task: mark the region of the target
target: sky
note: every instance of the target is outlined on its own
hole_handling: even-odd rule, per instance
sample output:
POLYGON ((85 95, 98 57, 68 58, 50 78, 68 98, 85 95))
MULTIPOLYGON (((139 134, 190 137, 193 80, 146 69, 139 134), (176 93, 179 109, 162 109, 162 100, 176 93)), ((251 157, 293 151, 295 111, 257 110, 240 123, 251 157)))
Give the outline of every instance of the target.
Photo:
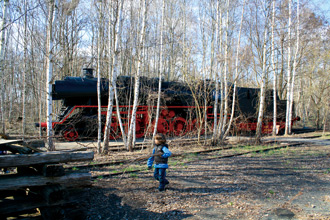
POLYGON ((328 22, 330 22, 330 0, 310 0, 310 5, 312 5, 315 9, 315 10, 320 12, 322 15, 323 13, 328 22))

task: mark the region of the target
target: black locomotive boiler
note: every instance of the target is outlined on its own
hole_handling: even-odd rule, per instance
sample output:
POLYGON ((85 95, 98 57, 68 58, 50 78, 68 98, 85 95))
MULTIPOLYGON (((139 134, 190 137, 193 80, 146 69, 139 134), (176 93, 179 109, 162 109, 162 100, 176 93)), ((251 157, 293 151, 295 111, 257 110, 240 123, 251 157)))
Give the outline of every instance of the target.
MULTIPOLYGON (((160 115, 157 127, 157 131, 168 135, 177 136, 181 136, 197 132, 197 128, 201 128, 201 133, 205 133, 204 126, 206 122, 208 128, 212 129, 214 118, 213 108, 215 97, 215 89, 213 84, 209 80, 205 85, 204 81, 198 83, 192 87, 185 83, 173 81, 169 82, 163 81, 161 87, 161 106, 160 115), (199 117, 198 112, 205 112, 207 117, 199 117)), ((56 120, 52 122, 55 135, 62 137, 68 141, 73 141, 80 139, 97 137, 98 117, 97 78, 93 78, 93 69, 84 69, 84 77, 66 77, 62 80, 57 80, 53 85, 53 91, 52 96, 53 100, 62 100, 62 108, 56 120)), ((155 114, 157 102, 158 87, 159 79, 155 78, 140 77, 140 94, 135 129, 137 139, 152 133, 155 122, 155 114)), ((256 131, 258 106, 259 98, 259 89, 253 88, 238 87, 237 91, 235 113, 235 118, 232 131, 239 132, 252 132, 256 131)), ((134 77, 122 76, 118 76, 117 83, 118 103, 114 102, 114 106, 118 105, 120 110, 120 115, 125 129, 128 130, 128 123, 131 116, 133 99, 134 77)), ((273 126, 273 95, 272 91, 267 91, 266 98, 266 104, 262 129, 262 133, 267 134, 272 132, 273 126)), ((100 86, 101 94, 101 104, 102 126, 104 131, 105 120, 107 113, 109 83, 107 79, 102 78, 100 86)), ((285 123, 286 100, 280 100, 277 96, 277 128, 279 132, 283 131, 285 123)), ((110 137, 112 139, 117 139, 121 138, 121 131, 119 127, 117 112, 116 108, 113 108, 110 137)), ((231 88, 229 95, 229 100, 232 100, 232 86, 228 86, 231 88)), ((46 123, 36 124, 46 129, 46 123)), ((298 120, 297 116, 293 121, 298 120)))

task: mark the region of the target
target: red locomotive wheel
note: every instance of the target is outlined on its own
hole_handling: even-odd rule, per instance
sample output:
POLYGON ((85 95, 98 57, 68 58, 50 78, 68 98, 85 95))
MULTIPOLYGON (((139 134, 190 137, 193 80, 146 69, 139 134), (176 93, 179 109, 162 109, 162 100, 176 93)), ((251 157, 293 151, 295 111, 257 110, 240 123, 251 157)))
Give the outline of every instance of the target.
POLYGON ((168 114, 169 113, 167 109, 163 109, 162 111, 161 109, 161 115, 162 117, 166 117, 168 114))
POLYGON ((168 114, 169 119, 170 118, 174 118, 175 116, 175 111, 171 110, 170 110, 168 114))
POLYGON ((63 135, 66 140, 71 142, 76 140, 79 136, 77 131, 72 127, 70 128, 66 130, 65 130, 63 135))
POLYGON ((137 119, 136 122, 136 138, 142 138, 145 134, 145 130, 146 126, 143 120, 141 119, 137 119))
POLYGON ((187 128, 187 122, 184 118, 180 117, 175 118, 171 123, 170 126, 170 131, 173 135, 177 136, 181 136, 187 133, 188 129, 187 128))
POLYGON ((111 121, 110 132, 109 140, 110 138, 110 140, 114 140, 119 138, 121 134, 120 127, 118 123, 117 118, 113 117, 111 121))
POLYGON ((167 134, 168 132, 169 127, 167 121, 165 119, 161 118, 160 117, 158 121, 157 132, 160 133, 167 134))
MULTIPOLYGON (((159 118, 157 128, 157 132, 160 133, 167 134, 169 130, 169 126, 167 121, 163 118, 159 118)), ((152 123, 152 126, 149 127, 148 132, 152 133, 154 129, 155 121, 155 119, 152 123)))

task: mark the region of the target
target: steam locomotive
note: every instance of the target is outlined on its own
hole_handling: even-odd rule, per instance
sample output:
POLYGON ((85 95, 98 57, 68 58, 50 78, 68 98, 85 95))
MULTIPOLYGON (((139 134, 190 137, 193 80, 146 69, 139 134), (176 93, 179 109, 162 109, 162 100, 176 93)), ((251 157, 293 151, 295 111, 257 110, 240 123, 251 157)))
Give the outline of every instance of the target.
MULTIPOLYGON (((203 135, 205 126, 211 130, 213 126, 214 117, 213 106, 216 98, 220 100, 222 97, 215 97, 215 88, 214 83, 207 81, 203 81, 196 84, 193 88, 187 84, 173 81, 169 82, 164 81, 161 85, 161 104, 160 115, 157 127, 158 132, 174 136, 182 136, 188 134, 196 134, 198 128, 203 135), (202 112, 206 112, 206 117, 202 116, 202 112)), ((84 69, 84 77, 67 77, 62 80, 57 80, 53 85, 53 91, 52 96, 53 100, 62 100, 62 108, 57 118, 52 125, 56 136, 62 137, 68 141, 74 141, 78 139, 97 137, 98 123, 98 117, 97 78, 93 78, 93 69, 84 69)), ((140 138, 152 133, 155 123, 155 116, 157 101, 159 78, 154 78, 140 77, 140 94, 135 126, 136 138, 140 138)), ((259 89, 253 88, 238 87, 237 92, 235 112, 235 118, 232 131, 237 133, 246 132, 252 132, 256 131, 258 106, 259 100, 259 89)), ((123 76, 119 76, 117 80, 117 98, 119 109, 119 113, 126 131, 127 131, 132 109, 134 81, 134 77, 123 76)), ((262 129, 262 133, 267 134, 272 132, 273 126, 273 95, 272 91, 267 91, 266 96, 266 104, 262 129)), ((102 78, 100 85, 101 115, 102 127, 104 129, 107 112, 109 85, 109 80, 102 78)), ((285 128, 285 122, 286 100, 280 100, 277 96, 277 109, 278 113, 277 124, 277 128, 280 133, 285 128)), ((110 139, 117 139, 121 138, 121 132, 118 121, 118 117, 116 107, 117 103, 114 102, 111 125, 110 139)), ((36 122, 36 126, 46 129, 46 122, 40 124, 36 122)), ((232 100, 232 91, 233 87, 229 85, 230 91, 229 100, 232 100)), ((298 120, 296 117, 293 121, 298 120)))

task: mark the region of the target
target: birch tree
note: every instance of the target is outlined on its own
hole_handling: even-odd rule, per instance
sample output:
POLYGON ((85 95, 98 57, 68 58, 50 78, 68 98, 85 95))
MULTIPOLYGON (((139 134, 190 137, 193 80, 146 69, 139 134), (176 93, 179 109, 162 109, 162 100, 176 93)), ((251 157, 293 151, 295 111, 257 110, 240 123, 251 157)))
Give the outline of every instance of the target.
POLYGON ((23 88, 22 95, 22 132, 23 140, 25 135, 26 129, 26 74, 28 70, 28 66, 27 62, 28 62, 27 50, 28 38, 27 31, 28 27, 27 22, 28 4, 26 0, 24 0, 24 13, 25 11, 24 20, 24 35, 23 39, 24 55, 24 61, 22 75, 23 88))
POLYGON ((259 143, 261 139, 262 127, 263 118, 265 105, 266 87, 265 89, 266 85, 267 58, 267 44, 268 28, 267 15, 266 17, 264 31, 263 53, 262 66, 262 73, 260 85, 260 95, 259 106, 257 123, 256 134, 256 143, 259 143))
POLYGON ((128 135, 128 139, 129 151, 133 151, 133 148, 135 144, 133 141, 134 129, 136 121, 136 114, 139 98, 140 80, 141 68, 142 70, 143 51, 145 36, 146 23, 147 15, 147 0, 143 0, 143 11, 142 15, 143 17, 141 29, 139 37, 138 47, 137 68, 135 76, 134 95, 134 99, 133 103, 132 112, 129 130, 128 135))
MULTIPOLYGON (((205 93, 204 94, 204 98, 205 97, 203 100, 204 103, 200 103, 200 105, 204 104, 203 110, 200 115, 200 122, 198 128, 198 140, 200 140, 201 131, 202 131, 204 125, 205 135, 205 140, 207 135, 207 131, 206 126, 207 126, 206 113, 207 108, 206 89, 207 84, 206 86, 207 71, 206 64, 207 52, 208 42, 208 38, 206 35, 206 24, 208 23, 206 19, 206 13, 202 12, 199 12, 203 15, 201 20, 202 24, 200 24, 202 40, 202 66, 201 64, 202 71, 201 69, 203 80, 203 90, 199 92, 205 93), (201 117, 204 116, 203 118, 201 117)), ((200 100, 196 99, 196 103, 200 100)), ((213 43, 212 40, 211 38, 211 43, 213 43)), ((213 23, 213 22, 214 21, 210 22, 213 23)))
MULTIPOLYGON (((0 28, 1 28, 0 33, 0 77, 2 83, 4 80, 5 75, 4 72, 4 55, 6 36, 6 27, 7 11, 9 0, 4 0, 2 10, 3 8, 2 15, 3 15, 1 19, 0 28)), ((6 132, 5 123, 5 109, 4 102, 5 98, 4 93, 4 85, 5 84, 1 83, 0 92, 1 93, 0 97, 1 113, 1 117, 2 133, 4 133, 6 132)))
POLYGON ((289 120, 290 108, 289 110, 291 95, 291 90, 290 92, 291 86, 290 87, 291 81, 291 15, 292 11, 291 4, 291 0, 289 0, 288 3, 289 10, 288 25, 288 56, 287 60, 288 64, 287 69, 287 97, 286 112, 286 116, 285 131, 285 135, 288 135, 289 133, 289 120))
MULTIPOLYGON (((219 87, 219 74, 220 70, 219 68, 220 64, 219 63, 219 59, 217 59, 216 64, 216 68, 214 72, 215 86, 215 98, 214 107, 213 105, 214 110, 213 114, 214 116, 214 120, 213 124, 214 124, 213 128, 212 143, 215 144, 218 136, 217 133, 218 115, 219 87)), ((221 42, 222 31, 221 33, 222 27, 222 22, 221 24, 222 18, 221 8, 220 5, 220 1, 217 1, 216 18, 216 37, 215 35, 217 50, 219 55, 220 54, 221 56, 222 49, 221 42)))
POLYGON ((58 0, 50 0, 48 5, 49 9, 48 8, 47 30, 47 35, 46 46, 47 50, 46 57, 46 77, 47 109, 47 142, 48 148, 51 152, 55 150, 55 144, 54 146, 52 135, 53 137, 52 122, 52 98, 53 64, 54 49, 53 45, 54 31, 53 29, 55 25, 57 12, 56 14, 58 0))
MULTIPOLYGON (((124 0, 120 0, 115 3, 117 3, 116 12, 116 18, 114 22, 114 27, 115 27, 112 34, 112 39, 113 40, 109 39, 109 52, 112 51, 112 58, 110 64, 109 69, 111 72, 109 74, 109 95, 106 122, 104 136, 104 140, 102 152, 103 154, 107 152, 108 149, 110 133, 112 116, 113 107, 114 93, 116 86, 117 77, 119 68, 118 67, 119 44, 120 40, 121 22, 120 22, 123 4, 124 0), (110 45, 113 44, 113 46, 110 45)), ((111 36, 111 18, 109 21, 109 36, 111 36)), ((109 56, 110 58, 110 53, 109 56)))
POLYGON ((272 61, 273 77, 273 130, 272 132, 274 137, 276 135, 276 131, 277 115, 277 82, 277 78, 275 62, 275 42, 274 37, 275 19, 275 6, 276 0, 273 0, 272 5, 272 26, 271 24, 272 35, 271 40, 272 38, 271 46, 272 44, 272 52, 271 57, 272 61))
POLYGON ((156 134, 157 130, 158 123, 159 117, 160 108, 161 94, 162 77, 163 67, 163 34, 164 24, 165 4, 165 0, 163 0, 162 3, 162 13, 161 18, 160 37, 160 49, 159 51, 160 55, 159 72, 159 79, 158 90, 157 105, 155 122, 153 134, 153 144, 154 142, 154 138, 156 134))
POLYGON ((228 135, 233 121, 235 110, 236 99, 237 81, 239 76, 238 72, 239 66, 238 67, 239 61, 239 56, 240 46, 241 34, 243 22, 245 5, 245 0, 244 0, 242 8, 240 25, 238 39, 236 53, 235 69, 234 80, 233 97, 232 102, 230 119, 228 125, 227 129, 224 135, 224 138, 228 135))
POLYGON ((223 86, 223 94, 221 98, 224 99, 224 104, 223 117, 221 122, 220 123, 218 131, 220 141, 222 141, 224 136, 228 113, 228 66, 228 62, 229 42, 229 10, 230 2, 231 1, 227 0, 226 7, 226 23, 225 42, 224 61, 224 67, 223 86))
POLYGON ((102 130, 102 125, 101 104, 101 60, 103 56, 104 47, 102 42, 103 40, 103 34, 104 30, 103 29, 104 13, 103 8, 104 10, 104 2, 99 2, 99 6, 96 5, 96 7, 99 7, 98 27, 97 48, 97 87, 98 107, 98 138, 97 145, 98 153, 102 152, 101 146, 102 136, 101 138, 102 130))
POLYGON ((288 107, 287 108, 289 109, 288 114, 289 118, 288 123, 288 133, 291 134, 292 130, 292 117, 293 111, 294 89, 295 79, 297 68, 297 62, 299 49, 300 37, 300 30, 299 32, 300 26, 300 14, 299 7, 300 9, 300 4, 299 0, 297 0, 297 32, 295 54, 293 62, 293 69, 292 74, 291 85, 288 84, 288 88, 290 85, 290 102, 288 107))

